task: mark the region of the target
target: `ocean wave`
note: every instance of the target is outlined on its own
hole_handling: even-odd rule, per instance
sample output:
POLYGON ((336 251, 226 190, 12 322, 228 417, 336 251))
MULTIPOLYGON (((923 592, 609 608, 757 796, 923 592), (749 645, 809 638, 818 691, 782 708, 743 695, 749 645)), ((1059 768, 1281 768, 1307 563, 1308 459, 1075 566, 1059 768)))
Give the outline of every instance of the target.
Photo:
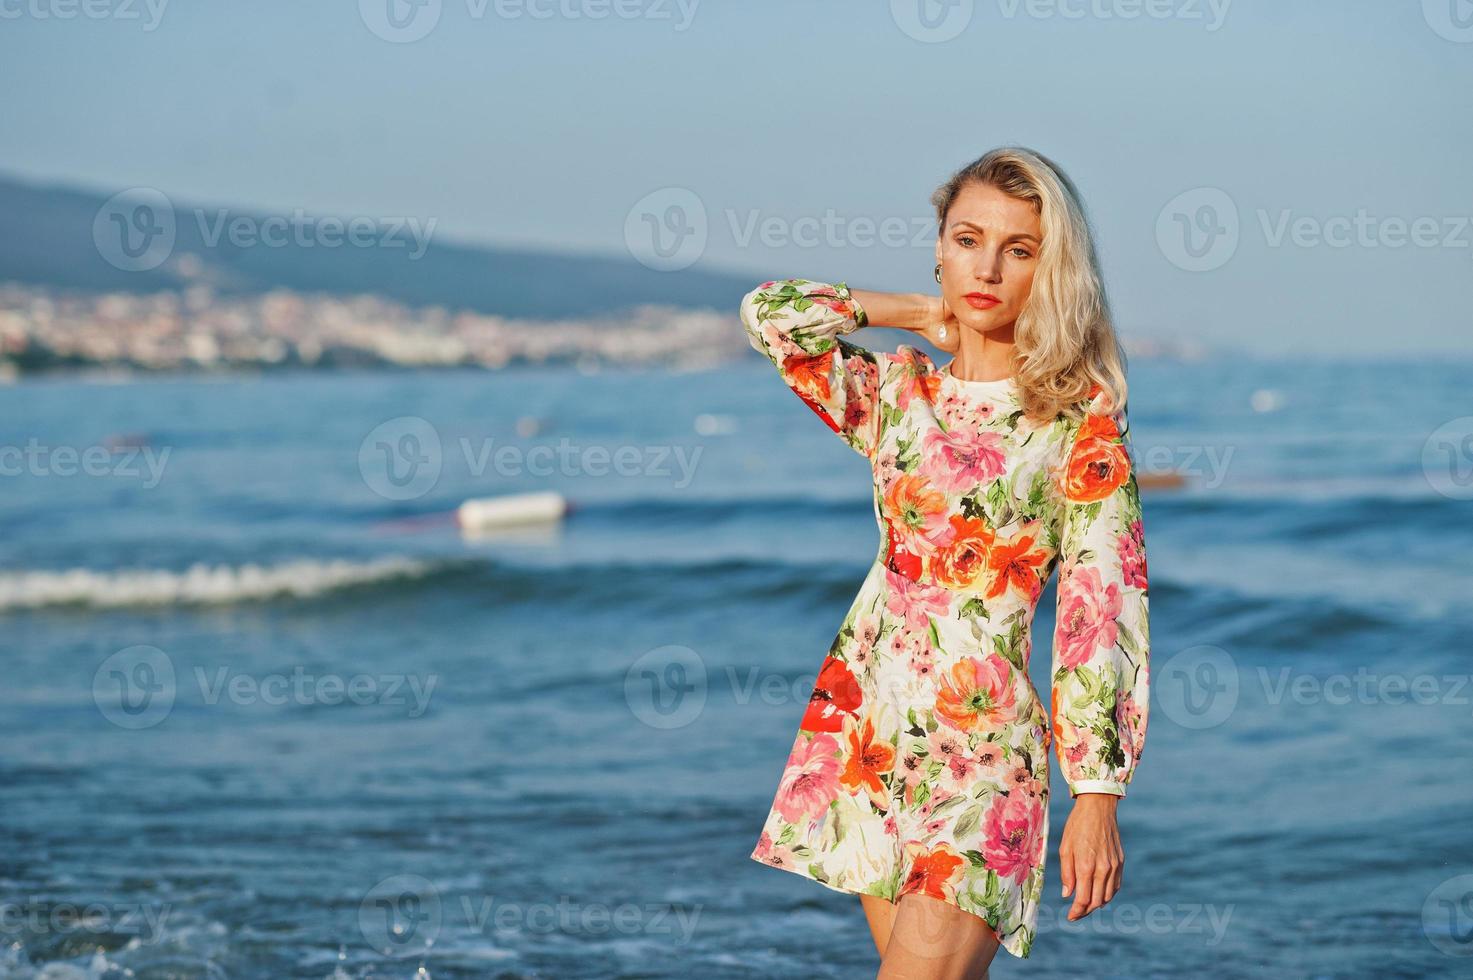
POLYGON ((437 571, 437 564, 399 556, 365 561, 305 559, 271 566, 248 564, 238 566, 197 564, 182 571, 143 569, 121 569, 105 571, 84 568, 55 571, 22 571, 0 572, 0 611, 63 605, 79 605, 98 608, 141 606, 207 605, 260 601, 278 598, 314 598, 347 589, 400 580, 424 579, 437 571))

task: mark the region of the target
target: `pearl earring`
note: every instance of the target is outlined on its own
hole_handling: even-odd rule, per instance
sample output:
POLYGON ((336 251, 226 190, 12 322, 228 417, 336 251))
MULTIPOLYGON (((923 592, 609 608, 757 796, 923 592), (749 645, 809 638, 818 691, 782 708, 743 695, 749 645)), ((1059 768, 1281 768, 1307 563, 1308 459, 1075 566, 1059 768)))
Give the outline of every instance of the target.
MULTIPOLYGON (((942 341, 946 340, 947 332, 945 324, 941 324, 938 333, 938 339, 942 341)), ((934 277, 937 283, 941 283, 941 265, 939 262, 934 269, 934 277)))

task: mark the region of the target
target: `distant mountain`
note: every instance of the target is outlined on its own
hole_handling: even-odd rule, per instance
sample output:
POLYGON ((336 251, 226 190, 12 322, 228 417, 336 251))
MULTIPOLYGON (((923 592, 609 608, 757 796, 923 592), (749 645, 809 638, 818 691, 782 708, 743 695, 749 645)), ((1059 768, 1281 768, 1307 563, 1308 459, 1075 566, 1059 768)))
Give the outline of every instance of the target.
MULTIPOLYGON (((372 293, 413 306, 442 306, 513 317, 560 318, 616 312, 647 303, 734 311, 754 278, 688 269, 678 272, 657 272, 631 258, 545 253, 444 242, 433 232, 417 259, 414 228, 395 229, 383 223, 375 233, 403 243, 405 247, 239 243, 222 234, 213 241, 221 215, 259 230, 270 214, 216 204, 203 205, 165 197, 157 192, 112 205, 113 193, 34 184, 14 177, 0 177, 0 280, 79 291, 143 293, 207 283, 222 295, 251 295, 278 288, 334 294, 372 293), (151 244, 157 253, 133 255, 123 243, 131 240, 140 251, 151 244), (172 240, 155 233, 172 224, 172 240)), ((290 227, 278 221, 278 236, 293 237, 290 227)), ((309 216, 314 228, 322 213, 309 216)))

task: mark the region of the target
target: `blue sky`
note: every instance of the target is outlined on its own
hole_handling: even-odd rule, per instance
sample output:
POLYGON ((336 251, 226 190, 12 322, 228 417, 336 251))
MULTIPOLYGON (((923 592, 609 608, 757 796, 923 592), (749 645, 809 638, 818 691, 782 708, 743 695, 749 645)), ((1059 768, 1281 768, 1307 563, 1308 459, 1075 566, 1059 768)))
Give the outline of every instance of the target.
POLYGON ((389 40, 388 0, 241 4, 89 0, 94 16, 80 14, 80 0, 0 0, 0 73, 6 98, 0 172, 103 188, 157 187, 177 198, 287 212, 434 218, 438 237, 566 251, 627 255, 642 200, 687 202, 678 222, 705 230, 698 263, 755 277, 797 275, 877 289, 925 290, 931 283, 929 192, 953 169, 997 144, 1026 144, 1056 159, 1080 185, 1094 223, 1121 332, 1176 335, 1264 351, 1383 357, 1469 351, 1473 301, 1473 6, 1465 0, 1308 2, 1197 0, 927 0, 934 20, 918 21, 915 1, 425 0, 418 10, 393 0, 412 40, 389 40), (881 241, 867 222, 896 232, 881 241))

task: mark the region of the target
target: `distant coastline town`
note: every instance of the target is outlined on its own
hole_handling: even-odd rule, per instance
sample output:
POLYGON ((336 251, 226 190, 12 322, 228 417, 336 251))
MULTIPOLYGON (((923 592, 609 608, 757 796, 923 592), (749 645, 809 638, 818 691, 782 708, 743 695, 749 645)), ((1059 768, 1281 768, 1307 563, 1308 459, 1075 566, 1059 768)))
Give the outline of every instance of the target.
MULTIPOLYGON (((411 307, 373 295, 342 296, 277 289, 254 295, 222 295, 203 285, 143 294, 67 292, 18 283, 0 283, 0 382, 35 374, 106 369, 128 373, 181 373, 352 368, 500 368, 540 364, 566 364, 586 368, 621 365, 699 369, 754 355, 733 311, 693 310, 650 304, 605 317, 552 320, 520 319, 441 307, 411 307)), ((1129 346, 1130 355, 1200 358, 1199 347, 1137 340, 1129 346)))

